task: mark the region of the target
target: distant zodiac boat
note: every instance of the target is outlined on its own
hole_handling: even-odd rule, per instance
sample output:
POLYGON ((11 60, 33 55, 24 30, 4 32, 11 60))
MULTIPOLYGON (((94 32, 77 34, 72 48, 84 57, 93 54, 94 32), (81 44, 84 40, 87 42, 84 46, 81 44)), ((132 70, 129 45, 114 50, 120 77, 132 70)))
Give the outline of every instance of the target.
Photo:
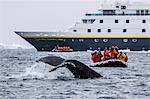
POLYGON ((150 5, 145 4, 133 4, 117 2, 118 3, 115 3, 109 7, 107 4, 107 6, 103 5, 98 11, 94 12, 88 12, 82 17, 81 21, 76 23, 75 25, 63 32, 23 32, 15 31, 15 33, 19 35, 31 44, 39 51, 50 51, 54 50, 56 46, 62 47, 66 46, 71 48, 71 50, 76 51, 98 50, 103 50, 107 48, 108 50, 111 45, 116 45, 122 50, 126 49, 130 49, 132 51, 150 50, 150 5))

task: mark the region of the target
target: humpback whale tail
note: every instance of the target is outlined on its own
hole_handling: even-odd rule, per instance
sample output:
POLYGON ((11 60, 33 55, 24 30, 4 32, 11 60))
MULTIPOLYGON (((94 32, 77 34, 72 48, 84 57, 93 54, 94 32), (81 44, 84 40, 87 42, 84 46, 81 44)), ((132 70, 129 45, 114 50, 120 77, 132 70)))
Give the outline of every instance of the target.
POLYGON ((42 58, 38 60, 37 61, 37 62, 41 61, 42 62, 56 67, 54 68, 53 69, 48 72, 50 72, 54 71, 61 67, 65 67, 70 70, 75 77, 76 78, 84 79, 93 78, 97 78, 102 77, 101 75, 92 69, 88 67, 88 66, 83 63, 76 60, 66 60, 60 57, 56 56, 47 56, 42 58))
POLYGON ((45 56, 47 57, 43 57, 36 61, 37 62, 42 62, 53 66, 57 66, 61 64, 66 60, 62 58, 57 56, 45 56))

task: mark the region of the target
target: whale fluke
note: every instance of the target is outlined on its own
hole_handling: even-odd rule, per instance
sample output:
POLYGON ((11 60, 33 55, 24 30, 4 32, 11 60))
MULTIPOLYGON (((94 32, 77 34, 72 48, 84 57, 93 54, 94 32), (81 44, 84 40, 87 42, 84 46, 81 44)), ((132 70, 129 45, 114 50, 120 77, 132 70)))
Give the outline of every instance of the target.
POLYGON ((36 62, 40 62, 38 61, 45 63, 46 63, 53 66, 57 66, 61 64, 66 60, 62 58, 57 56, 45 56, 47 57, 43 57, 36 61, 36 62))
POLYGON ((62 65, 58 66, 48 71, 51 72, 52 72, 58 69, 58 68, 65 67, 65 65, 62 65))
POLYGON ((76 60, 66 60, 67 63, 70 63, 65 67, 67 68, 72 72, 76 79, 77 78, 84 79, 93 78, 91 79, 96 78, 103 77, 101 75, 92 69, 88 67, 88 66, 81 62, 76 60))
POLYGON ((93 70, 83 63, 76 60, 66 60, 60 57, 54 56, 46 56, 48 57, 44 57, 38 60, 37 62, 40 61, 47 64, 54 66, 56 67, 54 68, 53 69, 48 72, 50 72, 54 71, 61 67, 65 67, 70 70, 75 77, 76 78, 85 79, 92 78, 90 79, 102 77, 100 74, 93 70), (55 63, 56 62, 58 63, 55 63))

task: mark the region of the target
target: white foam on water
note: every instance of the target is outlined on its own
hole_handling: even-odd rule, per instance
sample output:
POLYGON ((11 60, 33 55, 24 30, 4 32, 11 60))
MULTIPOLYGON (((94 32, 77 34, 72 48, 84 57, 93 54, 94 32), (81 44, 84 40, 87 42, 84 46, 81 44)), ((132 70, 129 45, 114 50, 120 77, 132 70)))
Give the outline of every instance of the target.
POLYGON ((26 72, 22 75, 25 76, 34 76, 38 78, 43 78, 47 75, 48 71, 51 67, 45 64, 41 63, 36 63, 34 64, 30 67, 26 69, 26 72))
POLYGON ((125 49, 123 50, 119 50, 119 52, 131 52, 130 49, 125 49))
POLYGON ((150 52, 150 50, 146 51, 142 50, 143 51, 130 51, 133 53, 138 53, 149 54, 150 52))
POLYGON ((22 79, 23 78, 31 79, 34 78, 40 78, 38 79, 42 78, 46 78, 48 76, 48 72, 52 67, 43 63, 39 62, 40 63, 36 63, 32 65, 31 66, 31 67, 26 68, 25 72, 19 75, 13 75, 12 78, 22 79))
POLYGON ((54 67, 41 62, 39 62, 34 64, 30 67, 26 68, 25 72, 19 75, 15 75, 11 76, 11 78, 22 79, 35 79, 33 78, 40 79, 56 79, 61 76, 64 77, 62 76, 67 77, 71 77, 73 76, 69 70, 68 70, 64 67, 65 68, 60 68, 55 71, 51 72, 48 71, 51 70, 53 67, 54 69, 54 67))

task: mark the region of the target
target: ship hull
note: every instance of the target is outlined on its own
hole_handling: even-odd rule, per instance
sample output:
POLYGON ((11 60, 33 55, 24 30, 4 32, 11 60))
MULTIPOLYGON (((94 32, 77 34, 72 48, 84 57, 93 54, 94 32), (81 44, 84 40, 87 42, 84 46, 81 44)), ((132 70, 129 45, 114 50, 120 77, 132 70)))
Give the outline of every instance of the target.
POLYGON ((144 51, 150 50, 150 38, 119 38, 88 38, 64 38, 66 39, 60 38, 23 38, 31 44, 39 51, 52 51, 56 46, 60 46, 65 47, 63 46, 68 46, 74 50, 72 51, 79 51, 96 50, 104 50, 105 48, 110 49, 110 48, 112 45, 116 45, 122 50, 126 49, 130 49, 132 51, 139 51, 146 50, 144 51))

